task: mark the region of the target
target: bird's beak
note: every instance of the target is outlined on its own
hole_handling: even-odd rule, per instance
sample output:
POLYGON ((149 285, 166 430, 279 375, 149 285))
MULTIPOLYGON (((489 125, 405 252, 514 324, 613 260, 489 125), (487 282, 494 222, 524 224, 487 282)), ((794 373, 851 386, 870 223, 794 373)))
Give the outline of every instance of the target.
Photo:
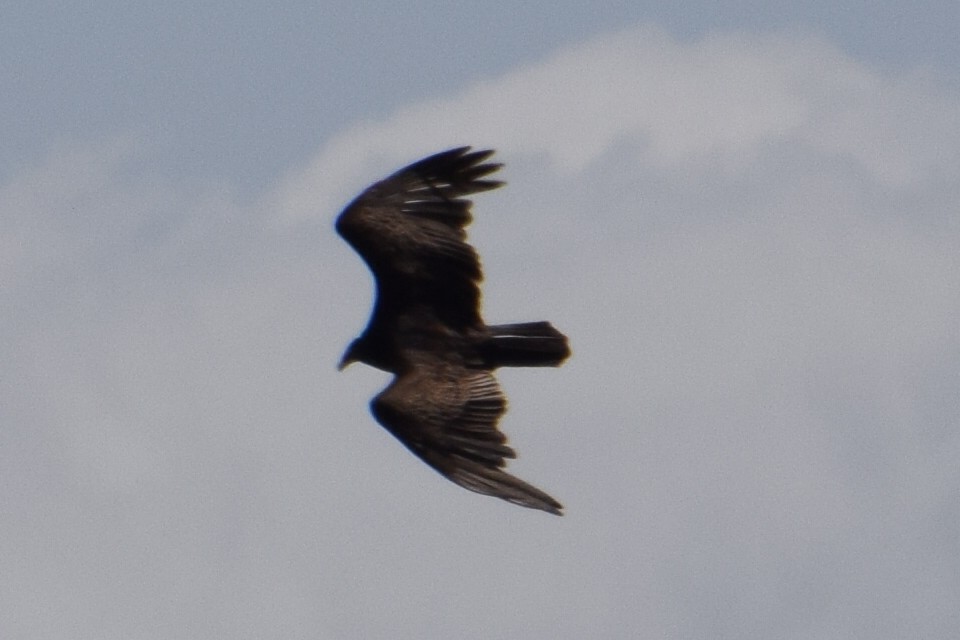
POLYGON ((350 357, 349 353, 345 353, 339 362, 337 366, 337 370, 342 372, 346 368, 355 361, 352 357, 350 357))

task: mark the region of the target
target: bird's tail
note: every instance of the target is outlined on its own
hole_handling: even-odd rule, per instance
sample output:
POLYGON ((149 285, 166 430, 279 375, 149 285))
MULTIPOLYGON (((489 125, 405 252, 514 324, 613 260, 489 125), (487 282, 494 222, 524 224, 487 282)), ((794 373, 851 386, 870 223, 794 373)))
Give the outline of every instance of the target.
POLYGON ((547 321, 498 325, 488 327, 491 337, 484 345, 484 356, 488 364, 494 367, 509 366, 516 367, 559 366, 570 354, 567 338, 547 321))

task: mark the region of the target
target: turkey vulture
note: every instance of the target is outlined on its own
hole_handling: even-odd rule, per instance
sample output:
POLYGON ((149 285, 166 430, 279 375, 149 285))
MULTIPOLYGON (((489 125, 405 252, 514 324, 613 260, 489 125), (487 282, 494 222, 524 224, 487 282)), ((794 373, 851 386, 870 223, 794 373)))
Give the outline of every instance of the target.
POLYGON ((463 488, 562 516, 562 505, 548 494, 503 471, 507 458, 517 457, 496 425, 507 405, 492 371, 501 366, 559 366, 570 354, 566 337, 546 321, 488 326, 481 319, 479 282, 482 278, 478 254, 466 241, 465 227, 471 222, 471 202, 463 196, 501 187, 502 181, 484 179, 502 166, 486 162, 493 150, 471 152, 468 146, 436 154, 410 165, 369 187, 344 209, 336 221, 337 232, 361 255, 375 276, 377 296, 368 326, 349 346, 340 363, 340 370, 356 360, 394 374, 393 382, 370 402, 376 420, 427 464, 463 488))

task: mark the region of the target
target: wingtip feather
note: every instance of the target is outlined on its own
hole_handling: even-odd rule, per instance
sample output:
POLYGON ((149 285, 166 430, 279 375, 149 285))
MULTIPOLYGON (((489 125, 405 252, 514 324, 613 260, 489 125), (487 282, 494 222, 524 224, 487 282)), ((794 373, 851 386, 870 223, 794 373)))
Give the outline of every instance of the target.
POLYGON ((464 488, 482 494, 499 498, 516 505, 547 512, 559 516, 563 516, 563 505, 551 496, 530 484, 500 469, 487 467, 466 459, 459 459, 456 466, 447 476, 450 480, 464 488))

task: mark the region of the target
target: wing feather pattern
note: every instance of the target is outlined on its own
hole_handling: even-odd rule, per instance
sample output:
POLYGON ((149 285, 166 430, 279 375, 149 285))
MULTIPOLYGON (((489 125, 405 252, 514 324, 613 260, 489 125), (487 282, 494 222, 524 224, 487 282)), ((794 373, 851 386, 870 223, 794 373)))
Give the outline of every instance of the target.
POLYGON ((464 196, 497 188, 502 182, 483 178, 501 168, 501 164, 484 162, 494 152, 487 150, 470 152, 470 147, 460 147, 431 156, 406 167, 368 188, 347 206, 336 222, 337 231, 365 260, 377 280, 378 308, 374 310, 373 324, 383 317, 394 317, 415 305, 435 310, 437 318, 449 326, 459 329, 481 323, 479 313, 481 270, 479 258, 474 248, 466 242, 465 228, 471 221, 471 201, 464 196))
POLYGON ((488 372, 441 364, 417 367, 399 377, 372 401, 371 408, 375 418, 410 450, 432 467, 453 482, 469 490, 503 499, 522 506, 562 515, 562 505, 548 494, 504 471, 507 459, 517 457, 504 434, 497 429, 497 423, 506 409, 506 401, 494 377, 488 372))

